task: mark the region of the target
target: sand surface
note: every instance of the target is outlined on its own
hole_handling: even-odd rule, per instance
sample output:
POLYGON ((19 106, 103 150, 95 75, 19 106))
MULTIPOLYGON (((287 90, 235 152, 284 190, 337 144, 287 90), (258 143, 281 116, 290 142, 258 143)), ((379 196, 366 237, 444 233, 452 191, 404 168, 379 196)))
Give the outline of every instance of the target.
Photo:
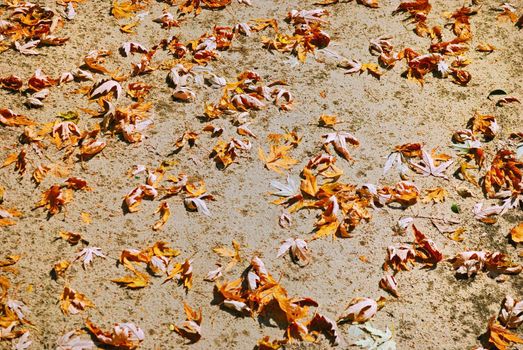
MULTIPOLYGON (((3 207, 15 207, 23 213, 14 226, 0 227, 1 257, 20 253, 22 259, 15 265, 19 274, 9 274, 12 297, 24 301, 30 309, 32 349, 54 349, 57 338, 69 331, 83 328, 87 318, 104 329, 117 322, 133 322, 146 332, 140 349, 253 349, 261 337, 283 338, 284 329, 256 317, 242 317, 213 304, 215 283, 203 281, 216 262, 227 266, 228 258, 219 257, 212 249, 236 241, 241 245, 242 261, 224 274, 223 280, 238 279, 254 255, 261 257, 270 273, 286 288, 290 296, 310 297, 319 303, 318 311, 333 320, 342 314, 346 304, 354 297, 387 297, 386 304, 371 321, 379 329, 391 328, 398 349, 469 349, 480 344, 490 317, 496 315, 506 294, 520 299, 523 283, 520 275, 510 276, 502 283, 482 272, 470 279, 457 279, 450 263, 441 261, 434 269, 423 269, 419 263, 410 271, 397 274, 401 297, 396 299, 379 288, 387 245, 413 242, 411 229, 404 235, 395 235, 391 229, 399 218, 415 215, 452 218, 466 229, 461 242, 451 240, 424 218, 415 218, 415 225, 434 241, 447 258, 465 250, 502 251, 519 263, 519 247, 509 244, 506 234, 523 219, 521 209, 512 209, 491 226, 473 219, 472 206, 485 199, 482 190, 452 176, 447 180, 411 174, 411 180, 421 189, 442 186, 450 193, 443 203, 418 203, 404 210, 387 207, 371 211, 372 219, 359 225, 348 239, 325 237, 309 242, 312 262, 303 268, 293 264, 288 255, 275 259, 281 241, 293 237, 311 240, 319 210, 304 209, 292 214, 293 225, 286 230, 277 224, 284 207, 273 204, 271 180, 285 182, 286 176, 267 169, 257 155, 258 146, 268 151, 267 135, 295 129, 303 141, 288 153, 299 162, 288 173, 296 180, 310 158, 322 151, 322 135, 333 130, 317 126, 320 114, 339 116, 335 130, 351 132, 360 142, 359 148, 349 146, 355 162, 351 163, 338 156, 336 164, 344 171, 340 181, 355 184, 393 185, 401 179, 393 170, 384 177, 383 164, 395 145, 417 141, 458 158, 450 147, 453 130, 463 129, 475 112, 495 115, 502 130, 493 142, 485 144, 488 164, 510 134, 522 130, 521 104, 515 103, 500 107, 486 97, 495 88, 523 98, 522 34, 513 24, 499 22, 491 8, 500 5, 495 1, 481 1, 481 11, 471 19, 474 36, 466 56, 473 61, 467 68, 473 79, 464 87, 428 74, 423 86, 400 75, 406 69, 403 60, 379 79, 367 74, 347 75, 334 58, 309 54, 305 63, 292 64, 291 55, 263 49, 260 39, 271 31, 235 37, 231 48, 209 63, 215 73, 231 82, 241 71, 254 70, 267 82, 284 79, 295 100, 291 111, 280 110, 269 102, 263 110, 249 112, 249 127, 258 138, 248 137, 253 145, 251 152, 243 152, 227 169, 218 169, 209 155, 217 140, 201 130, 204 103, 218 101, 222 89, 195 87, 196 100, 185 104, 173 100, 164 69, 128 79, 154 85, 146 100, 153 103, 154 124, 144 132, 144 141, 130 144, 117 135, 103 134, 108 147, 87 162, 71 162, 70 175, 86 179, 91 191, 75 191, 73 200, 59 213, 48 218, 45 208, 33 209, 44 191, 65 179, 49 175, 37 187, 29 176, 37 165, 59 162, 63 154, 51 145, 40 155, 28 147, 28 172, 20 177, 11 166, 0 169, 0 183, 5 189, 3 207), (143 201, 136 213, 126 213, 121 202, 126 194, 144 181, 144 175, 127 176, 133 165, 142 164, 153 170, 165 161, 174 163, 169 174, 186 173, 191 180, 202 179, 215 200, 207 202, 212 217, 185 210, 182 195, 168 198, 172 216, 161 230, 153 231, 159 199, 143 201), (142 249, 163 240, 182 252, 175 260, 192 259, 193 287, 187 291, 174 280, 163 284, 164 277, 152 277, 149 287, 130 291, 110 281, 128 273, 117 261, 123 249, 142 249), (77 261, 57 280, 49 275, 54 264, 61 260, 72 260, 83 245, 71 246, 56 236, 62 230, 80 233, 91 247, 100 247, 108 259, 97 258, 86 270, 77 261), (168 327, 184 321, 183 302, 203 311, 202 339, 191 345, 168 327), (58 303, 65 284, 85 294, 96 306, 76 315, 63 315, 58 303), (187 129, 201 133, 195 145, 174 153, 174 143, 187 129), (479 42, 489 42, 499 48, 490 54, 474 51, 479 42), (455 192, 458 186, 468 187, 474 197, 464 199, 455 192), (82 213, 88 213, 93 221, 89 225, 82 220, 82 213), (450 209, 455 202, 461 207, 458 215, 450 209)), ((137 41, 149 48, 173 34, 183 42, 197 38, 217 25, 234 25, 255 18, 276 18, 282 31, 293 32, 284 19, 291 9, 315 9, 314 1, 286 1, 252 0, 252 7, 234 1, 222 11, 203 10, 197 17, 187 16, 179 28, 163 29, 151 20, 159 16, 164 7, 176 15, 176 7, 155 1, 146 6, 144 20, 134 28, 135 34, 122 33, 117 26, 132 20, 117 21, 110 13, 111 1, 85 1, 77 4, 77 16, 58 33, 70 37, 64 46, 38 48, 40 56, 23 55, 11 49, 0 54, 0 78, 14 74, 26 81, 38 67, 54 78, 81 65, 88 50, 100 49, 112 50, 104 66, 128 74, 131 62, 139 62, 139 54, 124 58, 117 51, 124 41, 137 41)), ((377 62, 369 52, 369 39, 392 35, 395 47, 426 51, 431 40, 415 35, 402 14, 391 16, 400 1, 381 1, 376 10, 349 1, 326 7, 330 14, 323 29, 332 37, 329 49, 345 57, 363 62, 377 62)), ((96 104, 71 91, 93 82, 72 83, 51 87, 43 108, 27 109, 23 95, 0 89, 0 108, 9 108, 40 123, 54 122, 59 112, 78 111, 81 130, 100 122, 79 108, 97 109, 96 104)), ((24 128, 0 126, 0 161, 21 147, 18 139, 24 128)), ((464 2, 433 0, 430 23, 444 25, 443 12, 457 10, 464 2)), ((239 136, 226 115, 211 123, 224 128, 221 140, 239 136)), ((291 349, 315 349, 332 347, 323 336, 316 343, 298 342, 285 347, 291 349)), ((350 343, 346 325, 339 325, 340 333, 350 343)), ((0 349, 11 349, 11 341, 1 341, 0 349)), ((163 51, 158 54, 158 61, 171 58, 163 51)), ((444 28, 444 37, 453 38, 449 28, 444 28)), ((119 103, 126 105, 132 100, 124 96, 119 103)), ((53 2, 46 3, 51 8, 64 9, 53 2)), ((104 74, 93 73, 98 81, 104 74)))

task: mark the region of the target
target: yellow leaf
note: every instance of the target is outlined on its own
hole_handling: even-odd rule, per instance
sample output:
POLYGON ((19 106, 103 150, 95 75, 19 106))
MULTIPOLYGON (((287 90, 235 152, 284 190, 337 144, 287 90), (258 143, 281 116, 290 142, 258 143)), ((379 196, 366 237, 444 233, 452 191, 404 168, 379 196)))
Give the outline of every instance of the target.
POLYGON ((168 220, 170 216, 170 208, 168 203, 166 202, 161 202, 155 213, 160 213, 160 220, 157 221, 153 226, 153 230, 160 230, 165 224, 168 220))
POLYGON ((381 75, 383 75, 383 72, 380 71, 378 65, 374 63, 365 63, 364 65, 363 63, 360 69, 361 72, 366 72, 371 75, 378 79, 380 79, 381 75))
POLYGON ((464 228, 460 227, 461 228, 456 229, 450 236, 451 239, 458 242, 464 241, 463 240, 462 234, 466 231, 464 228))
POLYGON ((444 201, 446 196, 447 196, 447 192, 444 188, 438 187, 430 189, 425 189, 426 195, 421 202, 428 203, 432 201, 435 203, 443 202, 444 201))
POLYGON ((137 289, 146 287, 149 283, 149 280, 147 276, 138 272, 134 271, 135 275, 130 275, 117 279, 110 280, 124 287, 132 289, 137 289))
POLYGON ((523 339, 519 337, 515 334, 509 331, 502 326, 496 322, 495 317, 492 317, 489 322, 488 328, 489 332, 489 337, 488 341, 492 344, 499 350, 507 350, 511 343, 518 343, 523 344, 523 339))
POLYGON ((121 26, 120 27, 120 31, 128 34, 132 34, 136 33, 131 29, 137 26, 140 22, 141 21, 137 21, 121 26))
POLYGON ((16 223, 17 222, 13 220, 8 218, 0 218, 0 227, 9 226, 15 225, 16 223))
POLYGON ((90 224, 92 221, 90 214, 86 212, 82 212, 81 214, 81 218, 84 223, 86 224, 90 224))
POLYGON ((18 153, 13 153, 9 155, 8 155, 6 159, 2 165, 2 167, 4 167, 8 166, 13 163, 17 161, 18 157, 18 153))
POLYGON ((260 159, 264 162, 267 169, 272 170, 278 173, 283 174, 283 170, 287 170, 299 162, 287 155, 288 151, 292 148, 292 145, 271 145, 269 154, 267 156, 261 147, 258 150, 258 155, 260 159))
POLYGON ((175 257, 179 255, 181 251, 168 247, 168 243, 161 241, 157 241, 152 248, 154 255, 159 256, 171 257, 175 257))
POLYGON ((70 262, 68 261, 60 261, 53 266, 53 272, 55 276, 63 276, 65 272, 68 268, 70 266, 70 262))
POLYGON ((240 254, 241 245, 234 240, 232 242, 233 249, 223 246, 213 248, 213 251, 217 254, 223 257, 227 257, 231 258, 231 260, 225 269, 226 271, 229 270, 238 263, 242 261, 240 254))
POLYGON ((61 231, 59 234, 60 238, 61 238, 69 243, 69 244, 74 245, 78 244, 81 241, 83 241, 82 237, 80 234, 68 231, 61 231))
POLYGON ((35 169, 32 174, 32 179, 36 184, 40 184, 46 176, 50 169, 49 167, 44 165, 41 165, 36 168, 35 169))
POLYGON ((490 53, 492 52, 496 49, 494 45, 487 43, 483 43, 483 42, 479 44, 478 45, 476 49, 476 50, 480 52, 486 52, 490 53))
POLYGON ((303 170, 303 176, 306 178, 302 180, 301 181, 300 189, 305 193, 311 196, 312 197, 316 197, 316 195, 318 191, 318 185, 316 180, 316 176, 313 175, 311 170, 309 168, 305 167, 303 170))
POLYGON ((129 1, 125 1, 119 2, 115 0, 114 2, 113 0, 113 5, 111 10, 111 14, 117 19, 124 19, 132 17, 134 13, 135 12, 142 8, 139 4, 134 4, 133 2, 129 1))
POLYGON ((462 162, 460 166, 460 171, 462 174, 465 180, 469 182, 475 186, 479 187, 479 185, 476 179, 468 170, 471 169, 477 169, 477 167, 466 162, 462 162))
POLYGON ((319 119, 319 125, 325 127, 334 127, 337 122, 337 117, 333 115, 321 115, 319 119))
POLYGON ((72 289, 67 286, 65 286, 60 299, 60 307, 62 311, 65 315, 72 314, 76 314, 84 310, 89 307, 94 307, 94 304, 83 294, 76 291, 72 289))
POLYGON ((332 236, 334 237, 337 231, 339 226, 339 222, 336 220, 329 223, 319 226, 312 239, 316 239, 327 236, 332 236))
POLYGON ((510 234, 512 241, 519 243, 523 242, 523 222, 511 229, 510 234))

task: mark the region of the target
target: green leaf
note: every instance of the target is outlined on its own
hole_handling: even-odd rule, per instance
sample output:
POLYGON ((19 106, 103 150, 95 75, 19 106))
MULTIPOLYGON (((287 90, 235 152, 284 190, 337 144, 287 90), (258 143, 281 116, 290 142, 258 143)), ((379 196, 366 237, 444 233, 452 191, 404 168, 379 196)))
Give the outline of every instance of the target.
POLYGON ((79 116, 77 112, 73 111, 69 111, 67 112, 61 113, 57 116, 60 118, 67 121, 77 121, 79 118, 79 116))

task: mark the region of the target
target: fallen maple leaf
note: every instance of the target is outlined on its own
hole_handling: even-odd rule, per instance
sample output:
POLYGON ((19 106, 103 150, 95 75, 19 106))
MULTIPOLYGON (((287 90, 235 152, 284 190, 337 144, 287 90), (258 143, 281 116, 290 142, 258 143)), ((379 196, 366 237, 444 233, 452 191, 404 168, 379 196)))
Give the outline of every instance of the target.
POLYGON ((519 243, 523 242, 523 223, 520 223, 511 229, 510 234, 510 236, 511 240, 517 243, 519 243))
POLYGON ((258 150, 258 155, 260 159, 264 162, 267 169, 272 170, 278 173, 283 174, 283 170, 287 170, 299 162, 291 157, 286 153, 293 147, 290 145, 271 145, 269 155, 266 154, 261 147, 258 150))
POLYGON ((132 323, 116 323, 110 331, 105 331, 95 325, 90 321, 86 319, 86 329, 101 343, 121 349, 129 350, 136 349, 145 338, 144 331, 132 323))
POLYGON ((222 276, 222 267, 220 264, 216 264, 217 266, 218 267, 214 270, 209 271, 207 275, 204 280, 208 281, 213 282, 222 276))
POLYGON ((476 48, 477 51, 481 52, 485 52, 490 53, 497 49, 496 48, 496 47, 491 44, 482 42, 483 43, 478 44, 476 48))
POLYGON ((310 261, 310 254, 308 249, 307 244, 304 240, 300 239, 290 238, 283 242, 278 251, 277 258, 282 257, 285 253, 289 252, 293 261, 303 266, 308 265, 310 261))
POLYGON ((15 345, 14 343, 13 346, 13 350, 25 350, 29 348, 32 344, 33 343, 32 341, 28 339, 31 334, 29 331, 26 331, 18 340, 15 345))
POLYGON ((4 108, 0 108, 0 124, 7 126, 29 126, 37 124, 25 116, 14 113, 12 110, 4 108))
POLYGON ((105 96, 112 92, 114 93, 117 100, 122 96, 122 89, 121 84, 114 80, 102 80, 97 83, 93 85, 89 94, 89 99, 95 99, 100 97, 105 96))
POLYGON ((435 165, 435 161, 431 155, 423 149, 422 154, 422 163, 419 164, 411 161, 411 165, 417 170, 424 176, 429 176, 440 177, 448 180, 448 176, 443 173, 447 170, 447 168, 455 161, 451 160, 445 161, 437 166, 435 165))
POLYGON ((351 300, 345 309, 344 314, 338 318, 338 323, 350 322, 351 323, 365 323, 370 319, 377 313, 378 309, 378 305, 376 301, 372 299, 368 298, 363 298, 359 297, 351 300))
POLYGON ((428 203, 432 201, 435 203, 440 203, 444 201, 448 193, 447 192, 444 188, 440 187, 436 187, 436 188, 427 189, 425 190, 426 194, 425 199, 424 197, 421 202, 428 203))
POLYGON ((323 135, 325 139, 323 145, 332 144, 335 150, 347 160, 352 161, 353 159, 350 154, 348 147, 347 142, 355 146, 359 146, 359 141, 351 134, 347 132, 334 132, 336 133, 331 133, 323 135))
POLYGON ((320 333, 324 334, 333 346, 343 346, 344 342, 338 329, 336 322, 327 317, 320 314, 321 313, 316 313, 307 326, 308 331, 311 333, 320 333))
POLYGON ((208 199, 213 200, 213 199, 212 195, 206 194, 196 197, 188 197, 184 199, 184 204, 186 208, 192 211, 197 211, 207 216, 211 216, 211 213, 207 206, 206 201, 205 203, 204 199, 208 199))
POLYGON ((379 282, 379 287, 390 293, 395 297, 399 297, 399 294, 397 288, 397 283, 395 278, 394 275, 385 275, 379 282))
POLYGON ((429 266, 435 265, 443 259, 443 255, 438 249, 435 245, 434 241, 426 237, 422 232, 418 230, 414 224, 412 226, 414 232, 415 240, 416 246, 415 244, 416 257, 424 263, 429 266))
POLYGON ((96 256, 103 258, 107 258, 106 257, 102 252, 101 248, 97 247, 87 247, 80 251, 76 256, 75 261, 77 260, 81 260, 83 265, 84 269, 88 266, 91 265, 94 258, 96 256))
POLYGON ((507 350, 511 343, 516 343, 523 344, 523 339, 511 332, 506 329, 498 323, 496 321, 494 316, 489 321, 487 330, 489 336, 488 340, 490 344, 494 345, 498 350, 507 350))
POLYGON ((170 207, 168 203, 166 202, 161 202, 155 213, 160 213, 160 220, 156 222, 153 226, 153 230, 157 231, 161 229, 165 224, 169 218, 170 216, 170 207))
POLYGON ((62 277, 64 276, 65 272, 69 267, 71 263, 68 261, 64 260, 54 264, 52 272, 53 274, 53 278, 62 277))
POLYGON ((237 264, 242 262, 242 259, 240 255, 240 251, 241 247, 239 243, 238 243, 234 240, 232 240, 232 245, 233 249, 231 249, 225 246, 221 246, 213 248, 213 251, 217 254, 222 257, 229 257, 231 260, 228 264, 225 269, 225 272, 229 270, 237 264))
POLYGON ((44 207, 48 209, 49 215, 54 215, 61 211, 64 205, 72 200, 72 189, 64 189, 59 185, 53 185, 50 189, 44 192, 40 201, 36 205, 36 207, 44 207))
POLYGON ((319 119, 319 125, 323 127, 327 127, 332 128, 338 123, 337 121, 337 117, 334 115, 321 115, 319 119))
POLYGON ((85 295, 74 290, 67 286, 65 286, 60 299, 60 307, 63 313, 67 315, 70 314, 76 314, 84 310, 89 307, 94 307, 94 305, 85 295))
POLYGON ((201 332, 202 314, 201 307, 197 312, 191 308, 188 304, 184 303, 184 311, 186 315, 186 321, 181 324, 181 326, 171 325, 172 329, 181 336, 187 339, 192 343, 197 342, 202 336, 201 332))
POLYGON ((178 262, 171 270, 168 274, 168 276, 163 283, 164 283, 172 279, 178 275, 180 275, 179 282, 183 284, 186 289, 188 290, 192 288, 193 279, 192 266, 192 260, 186 259, 183 264, 178 262))
POLYGON ((111 13, 116 19, 126 19, 132 17, 134 13, 141 9, 143 5, 139 3, 132 1, 120 1, 114 0, 112 4, 111 13))
POLYGON ((90 339, 83 339, 78 335, 76 331, 70 331, 65 334, 58 339, 56 343, 56 350, 91 350, 95 348, 94 342, 90 339))
POLYGON ((40 44, 41 40, 34 40, 26 42, 25 44, 21 44, 17 41, 14 42, 16 50, 25 55, 38 55, 40 54, 35 48, 40 44))
POLYGON ((413 263, 415 259, 415 252, 413 248, 404 244, 399 246, 389 246, 387 249, 387 258, 383 266, 383 270, 388 270, 389 267, 393 269, 394 271, 409 270, 409 264, 413 263))
POLYGON ((133 271, 135 275, 131 275, 116 279, 112 279, 111 281, 127 288, 133 289, 137 289, 146 287, 149 283, 149 278, 144 274, 137 271, 133 271))
POLYGON ((523 301, 519 300, 515 300, 510 296, 507 295, 502 303, 502 307, 499 313, 498 318, 501 324, 507 328, 511 329, 515 329, 523 323, 523 301))
POLYGON ((69 244, 73 246, 78 244, 80 242, 89 244, 86 240, 82 239, 84 238, 80 234, 68 231, 62 231, 59 233, 59 237, 68 242, 69 244))

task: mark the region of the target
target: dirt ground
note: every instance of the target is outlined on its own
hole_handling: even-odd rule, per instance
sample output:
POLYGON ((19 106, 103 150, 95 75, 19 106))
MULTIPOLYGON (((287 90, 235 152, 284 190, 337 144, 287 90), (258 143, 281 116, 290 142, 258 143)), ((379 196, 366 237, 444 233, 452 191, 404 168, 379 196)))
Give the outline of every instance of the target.
MULTIPOLYGON (((520 209, 511 210, 491 226, 473 219, 472 206, 485 198, 481 190, 450 175, 450 181, 413 175, 411 180, 422 189, 443 185, 450 194, 442 204, 418 203, 404 210, 387 207, 371 211, 372 219, 359 225, 349 238, 322 238, 309 242, 312 260, 305 268, 292 263, 289 257, 275 259, 281 242, 289 237, 311 239, 319 210, 305 209, 292 214, 293 225, 286 230, 277 223, 283 207, 272 204, 271 180, 285 181, 286 175, 267 170, 257 154, 258 147, 268 150, 267 135, 294 129, 304 139, 290 154, 300 162, 288 172, 295 180, 310 158, 321 151, 323 135, 331 130, 317 126, 320 114, 335 115, 343 122, 334 128, 350 132, 361 141, 360 147, 351 148, 354 164, 339 158, 336 164, 344 171, 341 180, 355 184, 391 185, 400 180, 394 171, 383 176, 384 161, 395 145, 417 142, 455 156, 450 146, 453 131, 464 127, 475 112, 495 115, 501 128, 498 140, 522 129, 521 105, 516 103, 500 107, 486 97, 494 88, 509 91, 511 95, 523 97, 522 34, 512 24, 499 22, 491 8, 501 4, 496 1, 481 1, 481 11, 471 19, 474 36, 470 48, 485 41, 499 48, 490 54, 470 50, 466 56, 473 61, 467 68, 473 78, 466 87, 428 75, 423 86, 402 76, 405 67, 402 61, 378 79, 368 74, 346 75, 331 57, 316 60, 310 54, 305 63, 288 64, 290 55, 262 48, 261 33, 235 38, 231 48, 210 64, 216 74, 231 81, 244 70, 255 70, 265 81, 284 80, 295 99, 293 110, 283 111, 274 106, 250 113, 253 148, 224 170, 218 169, 209 155, 217 140, 202 132, 195 145, 173 154, 175 141, 187 130, 201 131, 204 102, 219 100, 222 90, 209 87, 195 88, 196 99, 189 103, 174 102, 163 69, 136 78, 155 87, 147 100, 153 103, 154 125, 146 131, 144 141, 132 144, 106 134, 107 148, 87 162, 74 162, 70 174, 86 179, 91 191, 75 191, 73 200, 59 213, 49 218, 44 208, 34 209, 43 191, 62 180, 48 175, 38 187, 31 180, 29 172, 19 177, 11 167, 0 168, 0 183, 6 190, 3 206, 15 207, 23 213, 16 225, 0 228, 1 257, 19 253, 18 274, 10 276, 16 298, 25 302, 30 309, 32 349, 54 349, 58 337, 71 330, 83 328, 86 318, 105 328, 116 322, 133 322, 145 331, 142 349, 253 349, 261 337, 281 338, 285 331, 256 317, 240 317, 213 304, 215 283, 203 281, 216 262, 227 264, 227 259, 219 257, 212 249, 235 240, 241 245, 243 261, 224 274, 226 281, 239 277, 253 255, 258 255, 291 296, 310 297, 319 303, 318 311, 335 320, 353 297, 387 297, 386 304, 371 321, 377 328, 391 328, 398 349, 469 349, 481 343, 490 317, 496 314, 505 295, 520 298, 523 282, 520 275, 510 276, 502 283, 482 273, 471 279, 457 279, 450 263, 442 262, 433 269, 422 269, 419 265, 397 276, 401 296, 396 299, 379 288, 387 245, 412 242, 411 229, 403 236, 394 234, 391 228, 403 216, 427 216, 453 218, 466 230, 460 243, 438 232, 428 219, 415 218, 415 224, 436 243, 447 258, 465 250, 501 251, 520 263, 519 248, 508 243, 506 235, 523 217, 520 209), (172 173, 185 173, 192 179, 203 179, 215 200, 207 203, 212 217, 186 210, 180 197, 168 198, 172 215, 162 230, 153 231, 158 201, 143 201, 138 212, 128 214, 121 208, 124 196, 143 181, 143 176, 128 177, 127 173, 135 163, 155 168, 165 161, 176 161, 172 173), (110 281, 127 273, 117 261, 123 248, 142 249, 161 240, 182 251, 178 259, 193 258, 194 287, 187 291, 181 286, 153 276, 148 287, 130 291, 110 281), (81 233, 91 247, 101 247, 107 259, 95 259, 92 267, 85 269, 75 262, 63 278, 52 279, 49 272, 58 260, 73 259, 79 247, 55 238, 61 230, 81 233), (168 327, 184 322, 183 303, 203 308, 202 339, 191 345, 168 327), (85 294, 97 306, 77 315, 64 316, 59 306, 59 298, 65 283, 85 294), (464 199, 456 193, 457 186, 469 187, 474 197, 464 199), (93 221, 88 225, 80 219, 83 212, 89 213, 93 221), (458 215, 450 209, 455 202, 461 207, 458 215)), ((197 17, 187 16, 179 28, 163 29, 153 21, 165 6, 174 14, 177 8, 152 1, 143 20, 130 35, 119 31, 109 1, 87 1, 78 4, 76 17, 61 29, 70 39, 64 46, 42 48, 39 56, 28 56, 10 49, 0 55, 0 77, 14 74, 27 80, 38 67, 54 78, 81 65, 87 52, 99 48, 113 51, 105 66, 127 70, 138 57, 122 57, 117 50, 124 41, 137 41, 149 47, 174 34, 185 42, 199 37, 216 25, 234 25, 255 18, 276 18, 282 29, 292 28, 283 20, 291 9, 315 9, 314 0, 296 1, 252 0, 252 7, 235 2, 220 11, 203 10, 197 17)), ((377 62, 369 52, 369 39, 391 35, 395 45, 425 52, 430 40, 416 36, 402 14, 391 16, 400 1, 382 1, 376 10, 348 1, 325 7, 331 13, 323 29, 331 35, 329 49, 345 57, 366 62, 377 62)), ((57 114, 73 110, 80 112, 79 126, 85 128, 99 121, 78 109, 96 107, 81 95, 70 93, 83 84, 76 83, 52 88, 43 108, 28 109, 21 94, 0 90, 0 105, 42 123, 55 121, 57 114)), ((22 128, 0 126, 0 160, 16 149, 22 128)), ((462 7, 463 1, 435 0, 429 19, 434 24, 445 25, 442 13, 462 7)), ((226 140, 236 135, 234 126, 224 117, 212 122, 225 130, 221 138, 226 140)), ((322 337, 318 342, 286 345, 289 349, 331 348, 328 341, 322 337)), ((31 169, 43 160, 33 153, 28 156, 31 169)), ((499 144, 487 145, 487 158, 491 160, 499 144)), ((44 152, 50 160, 61 157, 53 147, 44 152)), ((339 325, 341 335, 348 340, 347 326, 339 325)), ((3 340, 0 349, 11 349, 11 343, 3 340)), ((40 2, 52 8, 64 8, 52 2, 40 2)))

